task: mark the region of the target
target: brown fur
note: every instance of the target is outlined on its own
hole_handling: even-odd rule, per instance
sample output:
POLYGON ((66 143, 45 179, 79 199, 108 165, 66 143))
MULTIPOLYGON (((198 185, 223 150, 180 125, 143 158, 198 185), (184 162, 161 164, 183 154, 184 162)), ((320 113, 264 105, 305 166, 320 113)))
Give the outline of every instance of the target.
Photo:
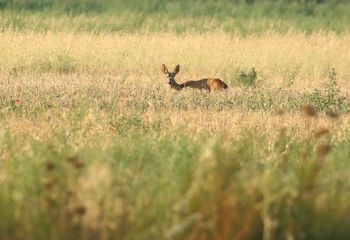
POLYGON ((222 81, 221 79, 215 78, 207 78, 205 79, 197 80, 193 80, 187 81, 184 83, 184 87, 188 87, 203 90, 201 89, 206 90, 210 92, 215 90, 220 91, 228 88, 227 84, 222 81))
POLYGON ((181 90, 186 87, 210 91, 208 92, 215 91, 221 91, 228 88, 227 84, 220 79, 216 78, 208 78, 197 80, 190 80, 185 82, 181 84, 179 84, 175 81, 175 77, 178 72, 179 72, 180 68, 179 64, 175 67, 174 72, 169 72, 167 68, 163 63, 162 65, 162 71, 168 76, 169 80, 169 84, 173 89, 177 90, 181 90))

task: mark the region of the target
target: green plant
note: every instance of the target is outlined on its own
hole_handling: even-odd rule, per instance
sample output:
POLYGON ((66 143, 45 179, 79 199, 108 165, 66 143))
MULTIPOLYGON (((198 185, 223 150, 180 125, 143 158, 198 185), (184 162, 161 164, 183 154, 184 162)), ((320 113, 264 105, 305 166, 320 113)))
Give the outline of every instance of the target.
POLYGON ((322 111, 327 112, 327 111, 338 112, 349 112, 349 105, 345 97, 341 95, 340 90, 338 86, 337 80, 337 76, 336 72, 333 67, 328 74, 328 82, 324 86, 326 87, 322 90, 318 89, 314 89, 311 93, 307 95, 307 99, 311 104, 315 106, 318 111, 322 111))
POLYGON ((73 71, 75 66, 75 61, 73 57, 68 54, 64 52, 58 55, 57 54, 56 66, 56 70, 60 73, 68 73, 73 71))
POLYGON ((255 69, 256 68, 252 68, 252 69, 246 72, 245 72, 241 70, 238 76, 237 76, 235 81, 239 84, 245 86, 255 86, 257 82, 257 73, 255 69))

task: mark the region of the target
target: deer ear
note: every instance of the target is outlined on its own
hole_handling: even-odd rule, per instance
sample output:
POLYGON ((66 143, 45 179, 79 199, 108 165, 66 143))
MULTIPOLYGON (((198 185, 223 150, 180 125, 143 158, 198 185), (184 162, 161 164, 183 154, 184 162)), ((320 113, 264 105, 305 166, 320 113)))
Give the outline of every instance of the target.
POLYGON ((166 66, 164 65, 166 64, 162 64, 162 68, 161 68, 163 73, 168 74, 168 70, 166 66))
POLYGON ((176 75, 180 70, 180 65, 177 65, 175 68, 174 72, 175 72, 176 75))

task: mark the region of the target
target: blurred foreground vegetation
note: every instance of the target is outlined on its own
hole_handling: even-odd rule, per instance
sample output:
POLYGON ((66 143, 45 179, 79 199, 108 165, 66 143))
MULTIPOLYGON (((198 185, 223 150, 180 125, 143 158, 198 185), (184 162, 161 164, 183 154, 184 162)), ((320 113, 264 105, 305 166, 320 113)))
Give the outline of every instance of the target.
POLYGON ((287 132, 281 132, 278 138, 270 144, 265 135, 248 133, 238 141, 211 135, 209 140, 208 135, 186 136, 180 132, 166 133, 140 130, 142 134, 130 134, 121 138, 117 133, 111 146, 102 146, 99 137, 88 139, 88 143, 76 151, 73 146, 65 143, 64 133, 57 132, 51 141, 41 142, 30 136, 17 136, 7 133, 1 137, 3 153, 5 148, 6 159, 2 160, 2 185, 0 189, 0 238, 7 239, 155 239, 310 239, 349 239, 349 200, 350 195, 349 168, 349 141, 330 141, 328 133, 310 137, 302 141, 287 132))

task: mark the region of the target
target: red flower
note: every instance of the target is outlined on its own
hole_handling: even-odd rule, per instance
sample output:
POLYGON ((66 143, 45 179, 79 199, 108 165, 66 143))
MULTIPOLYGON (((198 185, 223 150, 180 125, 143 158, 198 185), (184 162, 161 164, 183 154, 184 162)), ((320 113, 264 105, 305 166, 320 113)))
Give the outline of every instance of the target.
POLYGON ((21 99, 17 98, 16 100, 15 98, 15 105, 19 106, 22 105, 23 101, 21 99))

